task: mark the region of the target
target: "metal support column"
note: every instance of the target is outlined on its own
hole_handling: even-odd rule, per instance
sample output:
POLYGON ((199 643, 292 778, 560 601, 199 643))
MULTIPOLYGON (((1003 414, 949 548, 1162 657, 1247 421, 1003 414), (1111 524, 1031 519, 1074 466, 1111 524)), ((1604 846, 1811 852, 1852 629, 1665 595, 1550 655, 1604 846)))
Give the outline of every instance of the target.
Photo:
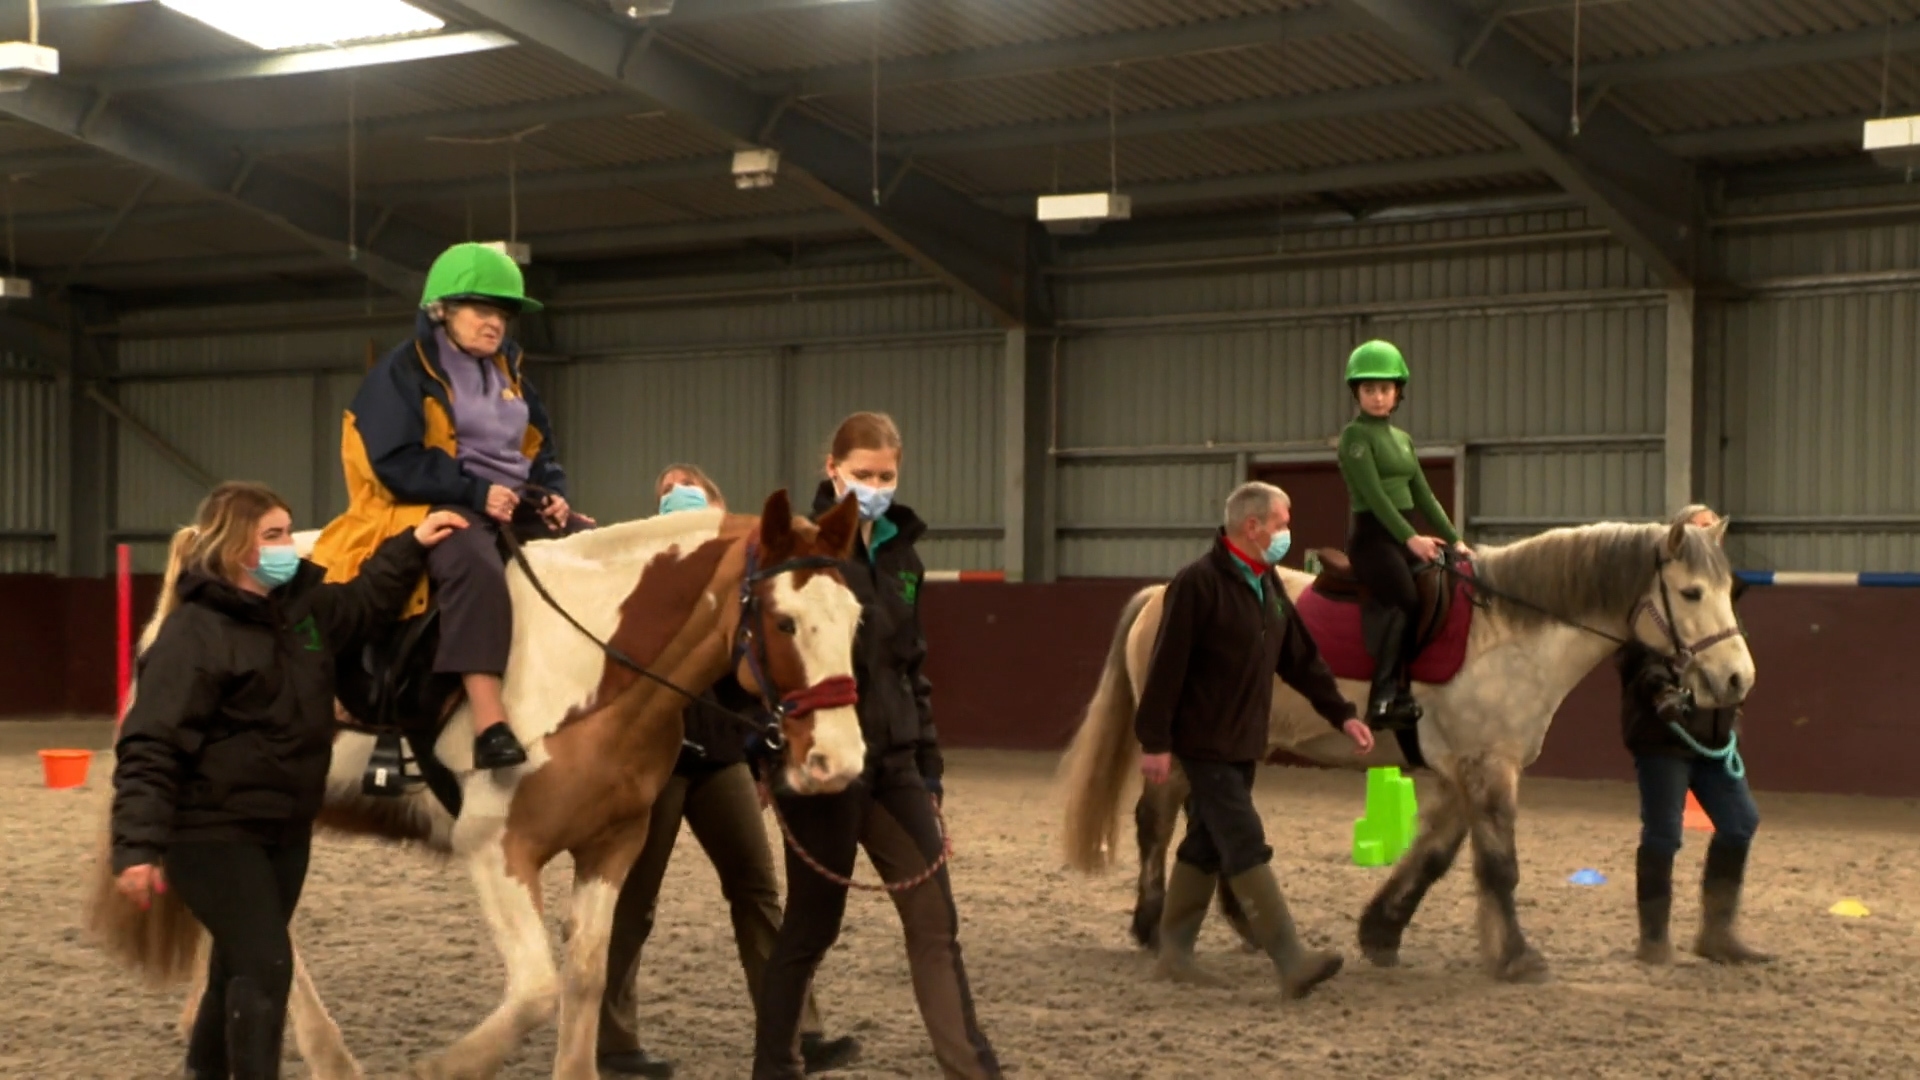
POLYGON ((1667 289, 1667 320, 1665 382, 1665 423, 1663 447, 1664 473, 1664 501, 1668 514, 1694 501, 1695 339, 1695 294, 1692 288, 1667 289))

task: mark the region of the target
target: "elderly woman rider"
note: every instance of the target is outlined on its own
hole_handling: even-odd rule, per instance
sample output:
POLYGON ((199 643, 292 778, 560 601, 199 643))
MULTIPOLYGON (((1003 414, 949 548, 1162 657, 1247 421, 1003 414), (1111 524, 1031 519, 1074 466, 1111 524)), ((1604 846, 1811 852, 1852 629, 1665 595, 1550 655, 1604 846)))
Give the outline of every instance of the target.
MULTIPOLYGON (((570 512, 547 412, 524 374, 522 349, 507 336, 511 317, 542 307, 525 295, 522 271, 508 256, 484 245, 463 242, 439 255, 427 274, 414 336, 391 351, 367 374, 343 419, 342 450, 350 504, 346 513, 328 525, 316 544, 312 560, 328 568, 327 581, 349 580, 384 539, 416 527, 433 509, 453 510, 471 524, 429 553, 427 571, 442 618, 434 671, 460 676, 475 719, 474 767, 486 770, 524 764, 526 752, 508 725, 501 691, 512 632, 512 611, 496 535, 502 526, 533 535, 570 531, 582 519, 570 512)), ((403 616, 424 612, 428 598, 423 582, 403 616)))

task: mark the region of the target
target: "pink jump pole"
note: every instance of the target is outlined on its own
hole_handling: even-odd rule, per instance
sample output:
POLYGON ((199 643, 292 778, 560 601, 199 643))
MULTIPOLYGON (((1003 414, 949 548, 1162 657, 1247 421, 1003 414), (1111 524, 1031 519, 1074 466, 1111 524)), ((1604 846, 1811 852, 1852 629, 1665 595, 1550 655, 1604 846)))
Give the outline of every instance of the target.
POLYGON ((117 627, 116 649, 117 677, 116 731, 125 714, 132 675, 132 594, 130 545, 120 543, 116 548, 117 627))

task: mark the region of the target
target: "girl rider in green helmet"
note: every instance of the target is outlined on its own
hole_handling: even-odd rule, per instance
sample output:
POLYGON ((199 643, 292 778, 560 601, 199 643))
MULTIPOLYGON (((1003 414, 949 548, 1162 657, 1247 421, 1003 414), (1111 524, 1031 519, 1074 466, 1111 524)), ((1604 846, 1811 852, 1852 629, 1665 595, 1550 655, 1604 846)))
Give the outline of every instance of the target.
POLYGON ((1391 415, 1403 401, 1409 370, 1399 349, 1385 340, 1371 340, 1354 349, 1347 363, 1347 382, 1360 411, 1343 431, 1339 446, 1339 466, 1349 491, 1352 516, 1347 551, 1355 576, 1369 593, 1362 617, 1367 648, 1376 664, 1365 720, 1374 728, 1406 728, 1417 722, 1422 712, 1403 679, 1419 617, 1419 598, 1412 570, 1441 556, 1443 540, 1420 534, 1408 517, 1416 508, 1427 526, 1449 545, 1467 550, 1427 483, 1410 436, 1391 424, 1391 415))

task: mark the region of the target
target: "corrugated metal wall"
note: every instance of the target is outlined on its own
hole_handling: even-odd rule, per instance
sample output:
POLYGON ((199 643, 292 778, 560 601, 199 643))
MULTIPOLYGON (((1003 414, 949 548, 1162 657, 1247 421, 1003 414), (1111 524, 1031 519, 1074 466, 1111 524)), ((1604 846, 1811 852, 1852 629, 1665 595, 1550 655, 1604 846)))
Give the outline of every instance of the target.
POLYGON ((1186 561, 1249 460, 1270 454, 1325 455, 1351 413, 1343 362, 1354 345, 1376 335, 1400 344, 1415 372, 1400 422, 1424 445, 1464 445, 1469 452, 1466 523, 1472 538, 1497 541, 1559 523, 1661 512, 1665 299, 1628 255, 1571 212, 1328 232, 1295 238, 1278 253, 1233 243, 1161 251, 1166 268, 1132 267, 1121 278, 1069 273, 1065 288, 1067 323, 1081 331, 1062 346, 1060 417, 1060 573, 1077 577, 1163 573, 1186 561))
MULTIPOLYGON (((1780 569, 1913 570, 1920 567, 1920 433, 1920 222, 1865 219, 1854 223, 1731 231, 1718 246, 1724 273, 1756 290, 1749 298, 1718 304, 1707 352, 1722 449, 1710 466, 1714 491, 1733 516, 1737 557, 1744 565, 1780 569)), ((1826 213, 1858 198, 1832 195, 1741 206, 1744 213, 1777 212, 1789 204, 1826 213)))
POLYGON ((11 356, 0 354, 0 573, 50 573, 56 570, 57 487, 59 472, 57 385, 53 379, 22 375, 28 364, 11 356))
MULTIPOLYGON (((1070 262, 1054 283, 1064 334, 1056 345, 1059 569, 1065 575, 1151 575, 1176 567, 1214 520, 1219 496, 1261 455, 1323 452, 1349 414, 1340 363, 1355 341, 1385 335, 1405 347, 1416 374, 1403 421, 1423 444, 1466 447, 1465 516, 1473 538, 1500 542, 1556 523, 1663 515, 1664 296, 1635 260, 1575 210, 1306 231, 1284 237, 1194 241, 1070 262)), ((903 496, 946 532, 927 545, 929 564, 952 569, 1000 566, 1003 337, 979 312, 901 259, 853 266, 569 289, 550 323, 561 362, 534 364, 582 510, 613 520, 649 512, 651 479, 670 460, 698 461, 743 505, 780 485, 810 496, 834 422, 856 408, 893 412, 909 440, 903 496)), ((1911 473, 1920 409, 1914 347, 1920 326, 1920 224, 1802 222, 1722 226, 1714 250, 1723 276, 1754 287, 1741 298, 1701 298, 1703 488, 1736 518, 1736 558, 1746 565, 1799 569, 1911 569, 1920 565, 1920 482, 1911 473)), ((287 492, 305 522, 324 519, 342 506, 337 424, 371 340, 385 348, 406 325, 364 320, 364 304, 204 313, 188 318, 335 320, 314 329, 185 334, 160 328, 161 315, 129 317, 118 351, 120 400, 211 473, 261 478, 287 492)), ((135 436, 121 432, 117 529, 162 532, 186 519, 200 490, 135 436)), ((42 445, 31 420, 8 424, 6 530, 52 529, 49 472, 17 447, 42 445)), ((7 417, 54 417, 46 383, 12 380, 3 389, 7 417)), ((1825 206, 1804 198, 1732 208, 1738 215, 1825 206)), ((32 538, 4 545, 7 560, 50 558, 32 538)))

